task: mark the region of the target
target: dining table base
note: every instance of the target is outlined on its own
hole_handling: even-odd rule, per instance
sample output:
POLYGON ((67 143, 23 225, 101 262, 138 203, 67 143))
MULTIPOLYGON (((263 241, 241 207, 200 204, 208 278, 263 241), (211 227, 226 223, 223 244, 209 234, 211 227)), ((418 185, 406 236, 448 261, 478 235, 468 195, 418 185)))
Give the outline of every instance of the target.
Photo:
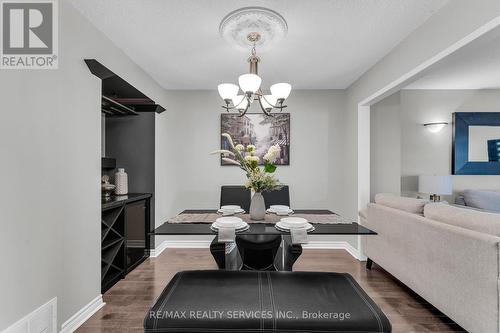
MULTIPOLYGON (((294 263, 295 263, 302 253, 302 246, 299 244, 293 244, 290 235, 281 235, 281 240, 279 248, 274 259, 274 270, 279 271, 292 271, 294 263)), ((237 247, 236 242, 222 242, 224 245, 224 270, 239 270, 243 269, 243 261, 237 247)), ((211 247, 212 256, 218 256, 211 247)))

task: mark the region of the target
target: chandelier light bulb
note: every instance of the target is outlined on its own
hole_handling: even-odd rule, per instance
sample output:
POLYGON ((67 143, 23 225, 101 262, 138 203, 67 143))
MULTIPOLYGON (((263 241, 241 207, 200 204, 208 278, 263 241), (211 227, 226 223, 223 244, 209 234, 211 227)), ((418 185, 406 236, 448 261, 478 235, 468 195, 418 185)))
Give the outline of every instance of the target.
POLYGON ((292 88, 290 84, 286 83, 279 83, 272 85, 270 88, 272 95, 278 100, 285 100, 290 94, 292 88))
POLYGON ((227 100, 231 100, 236 97, 237 94, 239 90, 239 88, 237 85, 229 83, 218 84, 218 91, 222 99, 226 101, 227 100))
POLYGON ((243 92, 247 94, 249 93, 253 94, 258 91, 260 87, 262 79, 257 75, 255 74, 244 74, 239 76, 239 85, 243 92))

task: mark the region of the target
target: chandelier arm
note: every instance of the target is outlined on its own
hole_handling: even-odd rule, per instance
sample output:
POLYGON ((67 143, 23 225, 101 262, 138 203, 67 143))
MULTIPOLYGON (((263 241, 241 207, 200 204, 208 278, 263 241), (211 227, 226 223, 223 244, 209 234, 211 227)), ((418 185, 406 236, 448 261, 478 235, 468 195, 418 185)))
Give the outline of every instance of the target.
POLYGON ((278 109, 282 109, 283 108, 287 106, 285 105, 284 107, 282 104, 283 102, 280 103, 280 105, 274 105, 272 104, 266 99, 264 94, 259 95, 270 105, 274 108, 278 109))
POLYGON ((222 108, 229 112, 229 110, 237 109, 236 108, 235 106, 221 106, 222 108))
POLYGON ((250 106, 250 104, 249 97, 246 97, 248 102, 246 107, 244 111, 239 113, 238 117, 243 117, 247 112, 250 106))
POLYGON ((259 105, 261 109, 266 116, 272 116, 271 114, 272 108, 271 111, 268 112, 263 106, 261 98, 263 96, 261 96, 257 99, 259 99, 259 105))

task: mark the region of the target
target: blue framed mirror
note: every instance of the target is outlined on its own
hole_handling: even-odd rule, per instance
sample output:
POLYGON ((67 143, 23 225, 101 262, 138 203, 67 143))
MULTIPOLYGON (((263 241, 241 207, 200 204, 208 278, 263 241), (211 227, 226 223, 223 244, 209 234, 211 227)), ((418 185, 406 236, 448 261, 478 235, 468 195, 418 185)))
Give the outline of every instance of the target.
POLYGON ((500 112, 458 112, 453 114, 453 140, 452 173, 455 175, 500 175, 500 112))

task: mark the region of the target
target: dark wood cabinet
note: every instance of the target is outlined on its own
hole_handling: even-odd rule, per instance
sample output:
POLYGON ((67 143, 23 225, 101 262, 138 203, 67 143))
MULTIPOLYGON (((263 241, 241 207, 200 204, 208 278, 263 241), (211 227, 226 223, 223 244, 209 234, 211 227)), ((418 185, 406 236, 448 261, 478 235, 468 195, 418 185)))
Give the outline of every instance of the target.
POLYGON ((146 258, 149 256, 148 235, 147 236, 148 231, 146 228, 149 224, 149 209, 148 200, 142 200, 125 205, 125 240, 126 238, 125 247, 126 269, 127 274, 146 258))
POLYGON ((148 234, 151 220, 150 211, 150 204, 151 194, 130 194, 126 196, 116 197, 108 201, 104 201, 102 205, 101 242, 101 290, 103 294, 107 290, 148 257, 150 253, 150 247, 148 234))

